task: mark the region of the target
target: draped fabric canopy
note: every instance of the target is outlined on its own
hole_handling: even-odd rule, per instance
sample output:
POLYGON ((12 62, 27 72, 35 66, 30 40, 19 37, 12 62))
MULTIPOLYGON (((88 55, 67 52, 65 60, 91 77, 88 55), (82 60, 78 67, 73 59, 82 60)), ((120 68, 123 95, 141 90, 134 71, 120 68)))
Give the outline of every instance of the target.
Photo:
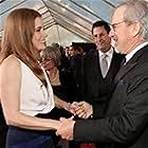
POLYGON ((22 7, 32 8, 39 11, 42 14, 43 18, 44 26, 45 30, 48 35, 47 39, 49 44, 56 42, 64 46, 68 45, 72 42, 90 42, 92 41, 91 34, 91 29, 92 23, 96 21, 101 19, 110 22, 110 18, 112 13, 112 11, 121 0, 0 0, 0 37, 2 36, 3 32, 3 27, 5 20, 6 16, 14 9, 22 7))

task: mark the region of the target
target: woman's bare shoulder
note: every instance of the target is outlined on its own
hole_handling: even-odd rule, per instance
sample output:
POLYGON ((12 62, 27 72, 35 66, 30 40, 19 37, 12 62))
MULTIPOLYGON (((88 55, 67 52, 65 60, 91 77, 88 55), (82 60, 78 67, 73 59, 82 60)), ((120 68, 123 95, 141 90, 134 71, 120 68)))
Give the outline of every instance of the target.
POLYGON ((13 55, 8 56, 5 60, 4 58, 4 60, 1 64, 1 66, 0 66, 2 71, 5 71, 10 70, 8 71, 14 70, 12 71, 19 69, 20 67, 20 61, 17 59, 19 58, 17 58, 13 55))

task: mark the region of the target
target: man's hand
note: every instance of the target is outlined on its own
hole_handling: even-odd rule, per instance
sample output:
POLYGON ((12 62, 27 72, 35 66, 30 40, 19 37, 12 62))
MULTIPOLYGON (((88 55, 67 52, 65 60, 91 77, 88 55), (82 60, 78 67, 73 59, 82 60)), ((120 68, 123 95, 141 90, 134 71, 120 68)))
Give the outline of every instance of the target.
POLYGON ((79 118, 87 119, 88 118, 93 114, 93 110, 92 105, 91 105, 88 103, 84 101, 80 101, 82 102, 73 102, 71 105, 71 109, 72 107, 76 115, 78 115, 79 118))

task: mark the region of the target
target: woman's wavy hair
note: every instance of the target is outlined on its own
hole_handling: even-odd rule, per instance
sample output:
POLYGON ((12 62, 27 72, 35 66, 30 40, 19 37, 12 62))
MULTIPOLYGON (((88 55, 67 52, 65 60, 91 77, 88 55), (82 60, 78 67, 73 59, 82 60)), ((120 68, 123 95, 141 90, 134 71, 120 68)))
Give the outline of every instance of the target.
POLYGON ((41 14, 36 11, 32 9, 24 8, 19 8, 21 9, 16 9, 10 13, 8 17, 7 18, 6 23, 4 29, 4 34, 2 40, 2 49, 0 55, 0 63, 2 63, 2 61, 10 55, 12 54, 19 58, 20 60, 24 62, 43 83, 45 83, 43 72, 38 62, 39 55, 39 51, 34 47, 32 41, 33 35, 35 31, 35 20, 37 17, 41 17, 41 14))

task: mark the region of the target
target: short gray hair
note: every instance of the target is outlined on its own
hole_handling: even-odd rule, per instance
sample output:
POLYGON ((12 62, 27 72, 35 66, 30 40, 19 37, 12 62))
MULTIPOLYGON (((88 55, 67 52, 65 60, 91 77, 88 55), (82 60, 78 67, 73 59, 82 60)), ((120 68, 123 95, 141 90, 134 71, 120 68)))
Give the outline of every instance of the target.
POLYGON ((140 35, 146 40, 148 40, 148 2, 145 0, 128 0, 124 2, 117 6, 117 8, 122 7, 120 6, 125 6, 126 8, 126 10, 124 14, 124 20, 127 22, 131 23, 135 21, 136 21, 140 22, 141 26, 139 33, 139 35, 140 35))
POLYGON ((48 60, 50 57, 52 59, 54 63, 57 67, 60 66, 61 62, 61 53, 59 48, 54 46, 55 47, 51 46, 47 46, 44 50, 42 50, 40 54, 41 58, 40 61, 42 62, 48 60))

